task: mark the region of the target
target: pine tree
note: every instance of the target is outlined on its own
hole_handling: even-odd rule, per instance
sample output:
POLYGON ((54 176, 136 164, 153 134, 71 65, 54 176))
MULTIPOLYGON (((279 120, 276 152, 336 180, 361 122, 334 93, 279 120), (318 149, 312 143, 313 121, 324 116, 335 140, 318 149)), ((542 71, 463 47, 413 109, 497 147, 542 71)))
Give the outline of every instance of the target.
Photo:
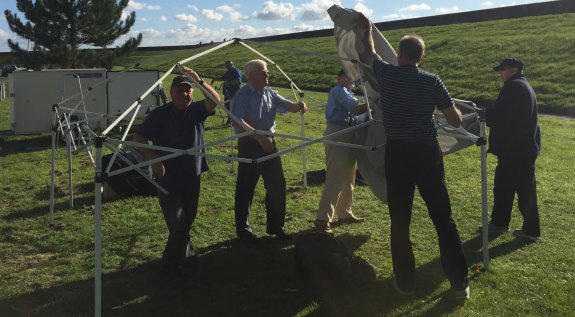
POLYGON ((109 48, 120 36, 127 34, 135 22, 135 11, 122 21, 122 12, 128 4, 129 0, 120 0, 118 4, 117 0, 16 0, 18 10, 24 13, 27 22, 22 22, 17 15, 6 9, 4 13, 11 30, 23 38, 33 42, 32 51, 23 50, 18 43, 9 39, 8 44, 13 52, 19 53, 27 67, 37 69, 42 67, 59 68, 103 67, 109 69, 113 66, 116 59, 131 54, 138 46, 143 38, 141 33, 134 37, 130 37, 123 45, 109 48))

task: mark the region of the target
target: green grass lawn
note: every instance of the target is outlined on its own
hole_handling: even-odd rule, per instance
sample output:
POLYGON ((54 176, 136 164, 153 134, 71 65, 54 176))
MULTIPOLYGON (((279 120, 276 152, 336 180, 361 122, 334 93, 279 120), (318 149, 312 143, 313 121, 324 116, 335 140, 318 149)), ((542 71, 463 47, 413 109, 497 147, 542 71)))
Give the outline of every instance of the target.
MULTIPOLYGON (((103 209, 103 316, 486 316, 573 316, 575 260, 574 176, 575 119, 541 117, 543 152, 537 163, 537 171, 542 229, 542 240, 530 245, 507 234, 491 239, 491 266, 487 272, 477 272, 481 265, 481 238, 476 229, 481 223, 480 148, 472 147, 445 157, 447 182, 472 276, 471 299, 462 305, 451 299, 448 284, 440 267, 436 235, 420 196, 416 196, 412 226, 412 237, 417 264, 417 287, 415 301, 403 302, 391 288, 391 267, 387 206, 375 198, 367 186, 357 186, 354 203, 355 214, 367 217, 363 224, 335 226, 336 237, 376 273, 378 279, 358 290, 343 289, 338 292, 324 292, 307 283, 298 273, 294 265, 292 244, 265 237, 265 212, 263 208, 263 187, 260 182, 255 196, 251 223, 256 234, 263 237, 258 246, 248 246, 235 240, 233 205, 236 164, 214 159, 210 162, 211 169, 203 175, 199 212, 192 229, 192 240, 200 252, 201 283, 198 289, 182 293, 176 281, 167 280, 160 274, 160 260, 167 233, 156 198, 140 197, 105 202, 103 209)), ((73 156, 75 207, 69 208, 67 177, 68 167, 62 142, 57 152, 55 227, 49 228, 50 159, 50 135, 18 136, 3 132, 3 150, 0 154, 0 263, 0 316, 93 316, 94 234, 94 171, 86 154, 73 156)), ((288 187, 286 230, 293 233, 310 231, 319 201, 322 186, 315 183, 304 189, 301 180, 301 151, 282 156, 288 187)), ((306 114, 306 131, 310 137, 319 137, 324 127, 322 110, 308 98, 313 109, 306 114)), ((319 144, 307 148, 308 170, 323 170, 323 147, 319 144)), ((278 132, 299 134, 299 114, 279 116, 278 132)), ((216 140, 230 133, 218 116, 207 121, 207 139, 216 140)), ((0 130, 7 130, 7 101, 0 102, 0 130)), ((488 156, 489 189, 492 187, 495 158, 488 156)), ((230 144, 211 148, 210 153, 230 154, 230 144)), ((521 226, 519 212, 514 210, 512 228, 521 226)), ((298 142, 280 139, 279 146, 285 148, 298 142)), ((325 101, 324 93, 310 93, 310 97, 325 101)))

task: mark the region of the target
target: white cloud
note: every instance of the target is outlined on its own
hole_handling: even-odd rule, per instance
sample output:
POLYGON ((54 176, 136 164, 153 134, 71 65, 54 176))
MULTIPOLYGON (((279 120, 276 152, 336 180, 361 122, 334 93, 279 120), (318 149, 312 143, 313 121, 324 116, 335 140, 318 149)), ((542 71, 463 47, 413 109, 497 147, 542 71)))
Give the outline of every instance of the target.
POLYGON ((299 24, 301 25, 297 25, 292 28, 293 32, 300 32, 311 31, 315 29, 312 25, 308 25, 304 23, 299 24))
POLYGON ((313 0, 307 3, 302 3, 297 9, 301 14, 301 21, 312 21, 325 20, 329 19, 329 15, 327 13, 327 9, 334 4, 341 5, 341 1, 337 0, 313 0))
POLYGON ((223 19, 223 15, 213 10, 203 9, 202 12, 202 16, 207 19, 213 21, 220 21, 223 19))
POLYGON ((181 14, 177 14, 175 17, 176 20, 184 22, 193 23, 197 22, 197 18, 192 15, 181 14))
POLYGON ((140 3, 132 0, 130 0, 128 6, 126 6, 130 9, 135 10, 159 10, 162 8, 158 5, 148 5, 144 3, 140 3))
POLYGON ((236 10, 232 7, 228 5, 224 5, 216 7, 216 11, 217 10, 221 12, 227 13, 236 12, 236 10))
POLYGON ((482 3, 481 6, 488 7, 492 7, 493 5, 494 4, 490 1, 486 1, 482 3))
POLYGON ((243 24, 234 28, 203 28, 191 23, 180 28, 165 30, 159 30, 152 28, 142 29, 144 30, 133 31, 117 40, 116 43, 123 43, 128 37, 137 35, 139 33, 143 33, 143 40, 140 47, 159 46, 192 45, 201 43, 219 42, 225 39, 236 38, 240 38, 244 39, 258 37, 307 31, 324 28, 330 28, 333 26, 327 26, 319 28, 303 23, 287 28, 278 28, 266 27, 260 28, 247 24, 243 24), (189 42, 191 38, 193 42, 189 42))
POLYGON ((458 6, 454 6, 451 8, 441 8, 435 9, 435 12, 438 14, 446 14, 450 13, 459 12, 459 8, 458 6))
POLYGON ((222 6, 216 7, 216 10, 223 13, 227 14, 227 20, 231 21, 232 22, 240 22, 246 20, 250 18, 249 16, 245 16, 232 7, 228 5, 224 5, 222 6))
POLYGON ((430 6, 424 3, 420 3, 422 4, 412 4, 406 7, 402 8, 397 11, 401 12, 410 12, 421 11, 430 10, 431 8, 430 6))
POLYGON ((198 7, 197 6, 188 4, 187 7, 188 8, 193 10, 197 12, 199 11, 198 7))
POLYGON ((256 16, 258 19, 265 20, 275 20, 286 19, 295 20, 295 7, 289 2, 285 3, 281 2, 280 3, 276 3, 272 1, 265 1, 263 4, 264 6, 261 12, 257 13, 256 16))
POLYGON ((363 0, 357 0, 357 1, 354 7, 355 10, 364 14, 365 16, 370 17, 372 16, 374 11, 373 9, 369 9, 364 3, 363 0))
MULTIPOLYGON (((10 49, 7 42, 9 38, 10 39, 14 42, 19 43, 20 47, 20 48, 25 49, 28 47, 28 40, 21 37, 16 34, 11 32, 12 31, 5 31, 4 29, 0 28, 0 52, 8 52, 11 50, 10 49)), ((30 49, 33 45, 32 41, 30 42, 30 49)))
POLYGON ((143 17, 139 19, 143 22, 147 22, 150 20, 148 18, 144 17, 143 17))
POLYGON ((165 22, 169 21, 167 20, 169 19, 165 16, 161 16, 160 19, 160 21, 165 22))
POLYGON ((126 20, 129 16, 131 12, 129 12, 125 10, 123 10, 121 16, 120 20, 121 19, 122 20, 126 20))
POLYGON ((383 20, 399 20, 416 18, 418 17, 417 15, 409 14, 400 14, 395 13, 391 14, 383 16, 383 20))
POLYGON ((1 41, 5 41, 10 38, 9 34, 7 33, 9 32, 7 32, 2 29, 0 29, 0 39, 1 41))

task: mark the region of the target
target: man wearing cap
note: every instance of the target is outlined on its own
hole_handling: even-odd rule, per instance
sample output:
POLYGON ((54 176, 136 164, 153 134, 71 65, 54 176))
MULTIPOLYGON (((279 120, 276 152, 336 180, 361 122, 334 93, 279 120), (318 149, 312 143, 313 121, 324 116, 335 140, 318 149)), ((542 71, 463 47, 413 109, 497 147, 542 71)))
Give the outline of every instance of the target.
POLYGON ((498 163, 495 171, 494 186, 494 202, 489 229, 490 233, 499 233, 508 231, 515 193, 517 193, 519 210, 523 218, 523 223, 521 228, 514 231, 514 235, 531 240, 537 240, 540 236, 540 221, 538 211, 535 172, 535 161, 540 152, 540 129, 538 125, 538 113, 536 95, 523 73, 524 63, 518 58, 505 58, 493 70, 498 72, 503 83, 494 107, 486 109, 486 124, 490 127, 488 152, 492 153, 498 157, 498 163))
POLYGON ((372 23, 360 12, 357 26, 364 31, 364 49, 360 56, 362 60, 372 67, 380 92, 383 123, 387 139, 385 147, 385 170, 387 185, 388 206, 391 223, 391 247, 393 270, 395 277, 393 285, 397 292, 407 298, 413 298, 416 281, 416 269, 412 243, 410 239, 410 226, 415 188, 417 188, 427 207, 429 215, 434 225, 438 238, 442 268, 451 285, 454 294, 457 299, 468 299, 470 293, 467 263, 461 244, 460 236, 455 222, 453 218, 449 195, 446 185, 442 152, 437 139, 438 135, 434 123, 434 111, 437 109, 442 112, 450 125, 456 127, 461 125, 461 116, 444 84, 438 76, 418 68, 425 55, 425 42, 417 35, 405 35, 400 41, 397 57, 398 67, 387 63, 376 53, 372 33, 372 23))
MULTIPOLYGON (((217 79, 223 81, 222 89, 224 96, 224 100, 225 106, 229 111, 231 100, 236 93, 240 88, 242 80, 242 74, 241 70, 234 66, 233 62, 230 60, 226 60, 224 65, 227 70, 225 74, 217 79)), ((226 124, 230 123, 229 115, 226 124)), ((213 79, 211 82, 212 85, 216 79, 213 79)))
MULTIPOLYGON (((285 220, 286 202, 286 184, 280 155, 258 163, 239 163, 235 192, 235 219, 236 233, 239 239, 251 243, 257 243, 257 236, 253 234, 248 220, 255 189, 260 177, 263 177, 265 190, 266 228, 266 233, 281 239, 289 239, 283 228, 285 220)), ((240 89, 232 100, 232 112, 240 121, 232 123, 238 133, 253 130, 274 133, 276 126, 275 118, 277 113, 295 112, 305 112, 308 108, 303 101, 293 102, 283 97, 269 86, 269 74, 266 62, 261 60, 252 60, 245 65, 245 73, 248 84, 240 89)), ((238 139, 238 158, 257 159, 278 152, 274 138, 268 134, 254 133, 238 139)))
MULTIPOLYGON (((325 143, 326 177, 314 224, 317 230, 324 233, 333 234, 330 224, 335 214, 341 223, 356 223, 364 221, 364 218, 355 216, 352 211, 352 204, 356 173, 356 150, 352 148, 325 143)), ((346 75, 343 69, 338 74, 337 83, 329 92, 325 110, 327 125, 323 135, 329 135, 350 127, 360 120, 356 116, 365 112, 366 106, 360 106, 359 100, 355 98, 352 90, 354 85, 352 79, 346 75)), ((329 139, 332 141, 346 143, 354 143, 355 131, 350 131, 329 139)))
MULTIPOLYGON (((187 287, 195 283, 194 269, 196 260, 196 253, 190 241, 190 232, 191 226, 196 216, 200 190, 200 174, 208 169, 206 156, 182 155, 163 161, 152 164, 152 174, 163 188, 167 190, 167 195, 158 190, 159 201, 169 233, 162 259, 164 272, 171 274, 182 274, 187 287)), ((171 102, 151 111, 132 139, 135 141, 146 144, 150 141, 157 146, 180 149, 188 149, 204 145, 204 122, 208 116, 213 115, 215 106, 221 100, 215 89, 203 81, 193 69, 186 67, 182 67, 185 72, 208 92, 203 92, 206 99, 198 101, 193 101, 193 82, 185 75, 181 75, 174 78, 170 87, 171 102)), ((169 152, 140 148, 139 151, 149 160, 169 154, 169 152)))

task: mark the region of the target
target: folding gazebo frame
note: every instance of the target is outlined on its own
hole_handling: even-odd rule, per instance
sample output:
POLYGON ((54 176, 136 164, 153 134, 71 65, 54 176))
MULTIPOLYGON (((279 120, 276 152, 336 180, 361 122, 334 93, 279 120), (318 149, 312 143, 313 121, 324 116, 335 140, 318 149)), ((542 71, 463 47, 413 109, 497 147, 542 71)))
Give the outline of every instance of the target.
MULTIPOLYGON (((200 155, 223 160, 247 163, 258 163, 298 150, 302 149, 302 164, 304 179, 304 186, 307 186, 306 173, 306 147, 320 142, 366 150, 375 150, 385 144, 372 146, 337 142, 330 140, 341 134, 363 128, 378 121, 373 118, 370 104, 368 98, 366 101, 368 121, 319 138, 310 138, 305 136, 305 118, 302 112, 300 118, 301 136, 275 133, 246 128, 244 132, 188 149, 175 149, 128 141, 126 138, 141 105, 142 100, 159 84, 176 69, 181 69, 181 65, 234 43, 239 43, 255 53, 276 67, 288 80, 297 100, 303 100, 304 94, 282 69, 274 62, 247 44, 249 43, 291 51, 296 53, 317 55, 323 57, 355 63, 358 70, 362 74, 361 62, 326 54, 237 39, 232 39, 175 64, 121 114, 100 134, 90 131, 87 123, 89 119, 88 115, 99 116, 83 110, 78 110, 79 104, 73 108, 65 108, 60 106, 78 95, 72 96, 53 106, 54 112, 54 127, 52 137, 52 158, 50 223, 53 224, 54 202, 54 168, 56 139, 59 132, 66 136, 68 152, 68 161, 71 165, 70 158, 71 148, 74 147, 72 133, 73 129, 86 129, 94 143, 82 140, 82 144, 91 156, 91 145, 95 147, 95 157, 93 161, 95 168, 95 284, 94 312, 97 317, 101 316, 102 240, 102 197, 103 185, 108 177, 135 170, 144 176, 161 190, 165 192, 153 179, 141 172, 141 167, 183 155, 200 155), (255 133, 299 140, 300 144, 257 159, 248 159, 231 156, 203 153, 202 150, 212 146, 232 141, 255 133), (159 150, 170 153, 161 157, 134 164, 120 153, 123 146, 159 150), (112 129, 131 114, 128 125, 120 140, 108 137, 112 129), (113 155, 107 167, 102 166, 102 155, 104 146, 113 151, 113 155), (69 116, 60 114, 60 110, 85 114, 84 118, 72 123, 69 116), (112 164, 117 157, 128 163, 127 167, 111 171, 112 164)), ((487 225, 487 190, 485 136, 485 122, 480 115, 480 137, 474 136, 461 129, 455 131, 454 137, 472 140, 481 147, 482 201, 483 243, 483 257, 484 269, 488 268, 489 263, 487 225)), ((217 102, 218 106, 229 115, 233 122, 240 123, 239 119, 225 107, 223 102, 217 102)), ((474 109, 473 103, 466 101, 454 99, 454 102, 461 106, 474 109)), ((190 76, 183 72, 203 92, 208 96, 207 92, 190 76)), ((365 95, 365 84, 361 78, 360 87, 365 95)), ((70 188, 70 204, 73 205, 72 193, 70 188)), ((71 172, 69 172, 69 183, 71 188, 71 172)), ((109 78, 95 85, 104 84, 109 78)), ((435 124, 441 126, 446 122, 439 122, 435 124)), ((89 92, 95 87, 89 87, 89 92)), ((124 71, 115 75, 120 76, 124 71)))

